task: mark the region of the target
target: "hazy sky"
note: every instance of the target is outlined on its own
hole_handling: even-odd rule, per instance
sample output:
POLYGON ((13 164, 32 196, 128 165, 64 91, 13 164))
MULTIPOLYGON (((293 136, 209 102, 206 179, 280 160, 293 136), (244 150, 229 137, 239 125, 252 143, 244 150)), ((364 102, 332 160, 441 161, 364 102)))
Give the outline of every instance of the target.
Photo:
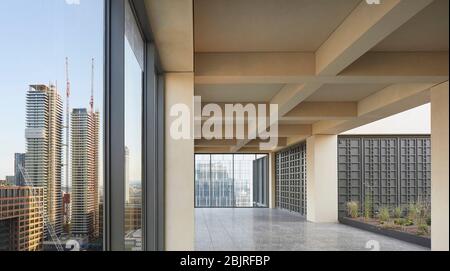
POLYGON ((24 130, 25 124, 25 95, 29 84, 47 84, 51 82, 58 82, 59 92, 64 98, 65 92, 65 56, 69 57, 70 61, 71 96, 71 107, 88 107, 90 95, 91 61, 92 56, 96 61, 95 73, 96 107, 102 113, 103 69, 103 0, 0 0, 0 82, 2 86, 0 90, 0 180, 7 175, 13 175, 13 156, 15 152, 25 152, 24 130), (67 3, 76 3, 71 5, 67 3))
POLYGON ((392 116, 366 125, 357 128, 346 132, 345 134, 431 134, 431 119, 430 104, 426 104, 392 116))

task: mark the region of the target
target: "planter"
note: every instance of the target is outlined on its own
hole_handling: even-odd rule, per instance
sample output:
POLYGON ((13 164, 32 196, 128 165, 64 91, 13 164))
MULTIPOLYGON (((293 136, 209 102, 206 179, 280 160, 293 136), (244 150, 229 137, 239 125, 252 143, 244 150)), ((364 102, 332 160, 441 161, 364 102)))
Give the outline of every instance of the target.
POLYGON ((396 230, 389 229, 385 229, 377 226, 366 223, 353 219, 345 217, 338 218, 340 223, 357 228, 371 232, 394 238, 403 241, 415 244, 429 248, 431 248, 431 239, 426 237, 419 236, 412 234, 396 230))

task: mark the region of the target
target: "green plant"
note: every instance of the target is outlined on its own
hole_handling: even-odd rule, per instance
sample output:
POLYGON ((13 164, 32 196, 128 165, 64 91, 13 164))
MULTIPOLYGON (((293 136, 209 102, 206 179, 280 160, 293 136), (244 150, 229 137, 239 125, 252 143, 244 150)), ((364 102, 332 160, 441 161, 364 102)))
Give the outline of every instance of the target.
POLYGON ((418 226, 417 231, 417 235, 427 235, 429 233, 429 229, 428 225, 424 224, 422 224, 418 226))
POLYGON ((403 213, 403 208, 400 206, 396 206, 398 207, 394 208, 393 213, 394 218, 401 218, 403 213))
POLYGON ((412 226, 414 224, 413 221, 410 220, 405 218, 394 219, 394 224, 402 226, 412 226))
POLYGON ((364 217, 366 220, 370 219, 373 215, 373 210, 372 212, 373 206, 372 199, 370 195, 368 195, 365 197, 364 208, 364 217))
POLYGON ((408 209, 408 213, 407 218, 410 220, 415 222, 417 219, 418 215, 420 212, 419 207, 417 203, 413 203, 409 205, 408 209))
POLYGON ((379 218, 380 222, 385 222, 389 221, 390 217, 390 213, 388 208, 386 207, 382 207, 381 209, 380 207, 379 214, 379 218))
POLYGON ((358 216, 358 211, 359 207, 357 202, 353 201, 351 201, 347 203, 347 213, 349 217, 353 218, 357 218, 358 216))
POLYGON ((430 225, 431 227, 431 216, 429 216, 428 218, 427 216, 426 223, 429 227, 430 225))
POLYGON ((431 211, 430 204, 427 202, 423 202, 419 201, 413 204, 410 204, 408 211, 408 219, 412 221, 417 225, 425 225, 427 224, 427 220, 431 217, 431 211))

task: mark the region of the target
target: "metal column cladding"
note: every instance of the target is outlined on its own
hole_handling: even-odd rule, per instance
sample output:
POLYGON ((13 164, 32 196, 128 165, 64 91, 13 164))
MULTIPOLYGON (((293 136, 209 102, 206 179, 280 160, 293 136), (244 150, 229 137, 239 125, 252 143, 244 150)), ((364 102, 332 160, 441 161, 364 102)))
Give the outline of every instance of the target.
POLYGON ((373 204, 373 208, 375 212, 381 207, 407 206, 418 201, 429 201, 431 194, 431 141, 430 136, 367 136, 338 136, 338 183, 339 205, 339 216, 344 216, 346 212, 346 203, 350 201, 357 201, 361 209, 366 197, 370 196, 373 204))
POLYGON ((288 148, 281 151, 276 154, 276 194, 275 192, 276 208, 285 209, 290 211, 299 213, 306 216, 306 141, 297 145, 288 148))

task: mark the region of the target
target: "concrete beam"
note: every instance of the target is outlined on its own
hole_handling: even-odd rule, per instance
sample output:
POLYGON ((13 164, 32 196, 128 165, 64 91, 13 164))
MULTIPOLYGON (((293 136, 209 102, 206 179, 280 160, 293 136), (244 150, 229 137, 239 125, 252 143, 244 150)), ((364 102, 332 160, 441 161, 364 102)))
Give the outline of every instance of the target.
POLYGON ((406 76, 411 78, 421 76, 430 78, 430 80, 434 80, 440 77, 447 78, 449 71, 449 56, 448 52, 369 52, 363 55, 339 74, 339 76, 351 76, 378 77, 394 76, 395 77, 402 77, 406 76))
POLYGON ((315 76, 315 57, 314 53, 297 52, 275 53, 267 52, 263 53, 253 52, 247 52, 245 53, 195 53, 195 63, 196 83, 201 83, 208 78, 223 79, 230 77, 273 76, 315 76))
POLYGON ((204 139, 196 139, 195 142, 195 147, 229 147, 235 144, 236 144, 236 139, 214 139, 210 140, 204 139))
POLYGON ((385 83, 389 84, 402 83, 412 83, 423 82, 436 83, 448 80, 448 52, 367 52, 344 70, 332 75, 326 75, 316 74, 314 54, 310 53, 300 53, 292 52, 290 53, 206 53, 196 54, 196 66, 195 81, 196 85, 209 84, 296 84, 314 83, 335 84, 362 83, 385 83))
POLYGON ((281 120, 326 120, 330 119, 334 120, 341 119, 347 119, 352 118, 357 116, 358 112, 358 102, 302 102, 289 112, 282 117, 281 120))
POLYGON ((357 117, 349 120, 338 120, 320 121, 313 124, 313 134, 338 134, 346 131, 387 117, 427 103, 430 101, 430 96, 429 89, 435 85, 433 84, 401 84, 390 86, 378 92, 373 94, 358 102, 357 117))
POLYGON ((161 61, 164 71, 169 72, 193 72, 194 68, 194 59, 193 55, 194 49, 193 12, 193 0, 166 1, 156 0, 146 0, 145 3, 147 12, 150 22, 161 61))

